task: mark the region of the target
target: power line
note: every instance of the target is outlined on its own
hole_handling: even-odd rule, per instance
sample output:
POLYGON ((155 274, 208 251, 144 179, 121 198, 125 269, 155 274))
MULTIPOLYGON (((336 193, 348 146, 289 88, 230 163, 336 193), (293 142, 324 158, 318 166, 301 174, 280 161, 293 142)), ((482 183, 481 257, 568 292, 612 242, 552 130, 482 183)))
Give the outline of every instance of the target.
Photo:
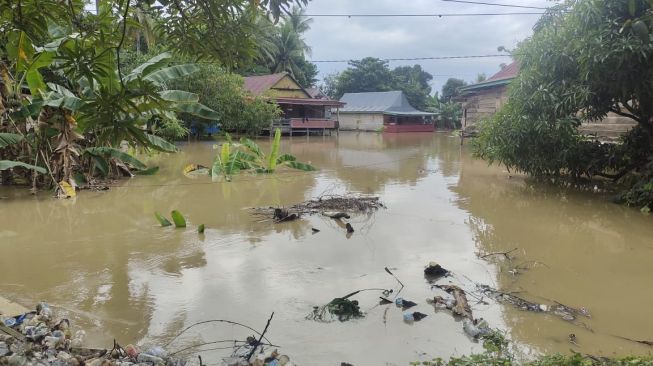
POLYGON ((306 14, 302 17, 344 17, 348 18, 357 17, 362 17, 366 18, 371 17, 433 17, 437 18, 448 17, 458 17, 481 16, 502 16, 525 15, 543 15, 546 13, 538 12, 505 12, 503 13, 442 13, 420 14, 306 14))
MULTIPOLYGON (((441 60, 464 59, 493 58, 498 57, 513 57, 509 54, 492 54, 490 55, 476 55, 454 56, 447 56, 425 57, 396 58, 380 58, 380 60, 385 61, 413 61, 436 60, 441 60)), ((310 62, 317 63, 344 63, 356 60, 349 60, 309 60, 310 62)))
POLYGON ((440 1, 451 2, 459 3, 474 4, 481 5, 494 6, 514 8, 532 9, 543 10, 547 10, 549 9, 545 7, 527 6, 523 5, 505 4, 491 3, 475 1, 459 0, 442 0, 440 1))

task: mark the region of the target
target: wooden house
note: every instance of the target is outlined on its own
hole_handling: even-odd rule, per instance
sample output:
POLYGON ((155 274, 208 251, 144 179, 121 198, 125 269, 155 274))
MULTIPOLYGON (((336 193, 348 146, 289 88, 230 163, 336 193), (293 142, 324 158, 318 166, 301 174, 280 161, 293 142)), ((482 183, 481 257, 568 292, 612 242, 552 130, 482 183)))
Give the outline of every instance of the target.
POLYGON ((339 100, 345 105, 339 112, 340 129, 345 130, 370 131, 381 131, 390 133, 401 132, 434 132, 434 113, 420 111, 411 106, 402 91, 390 91, 387 92, 347 93, 339 100))
MULTIPOLYGON (((520 66, 518 62, 513 62, 485 81, 461 88, 461 95, 455 99, 462 102, 463 113, 462 122, 463 135, 473 135, 475 126, 479 121, 496 113, 508 101, 508 87, 511 81, 519 74, 520 66)), ((610 112, 602 121, 584 121, 579 128, 583 134, 593 136, 601 140, 612 140, 627 132, 637 124, 628 118, 617 115, 610 112)))
POLYGON ((462 118, 462 126, 463 130, 468 130, 473 128, 477 121, 495 114, 505 103, 508 99, 508 85, 519 74, 519 63, 513 62, 486 80, 482 82, 461 88, 461 95, 456 99, 462 102, 462 107, 463 111, 462 118))
POLYGON ((267 95, 278 104, 283 113, 282 118, 270 125, 270 133, 276 128, 281 128, 283 133, 303 132, 307 134, 314 132, 324 133, 333 131, 338 129, 337 109, 345 105, 339 101, 329 99, 312 90, 313 94, 299 84, 289 73, 284 72, 276 74, 246 77, 244 86, 247 91, 256 96, 267 95))

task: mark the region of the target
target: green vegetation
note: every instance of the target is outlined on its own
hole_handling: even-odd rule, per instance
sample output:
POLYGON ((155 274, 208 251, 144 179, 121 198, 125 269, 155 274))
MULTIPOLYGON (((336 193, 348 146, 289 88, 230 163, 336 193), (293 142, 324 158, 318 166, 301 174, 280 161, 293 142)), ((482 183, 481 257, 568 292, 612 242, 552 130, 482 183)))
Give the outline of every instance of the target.
POLYGON ((372 57, 368 57, 361 60, 349 61, 349 67, 341 73, 332 75, 325 79, 325 84, 322 88, 326 94, 333 98, 338 99, 345 93, 390 91, 399 89, 405 93, 409 101, 415 108, 426 109, 428 99, 431 92, 430 82, 433 78, 431 74, 423 70, 420 65, 398 67, 390 71, 388 62, 372 57))
POLYGON ((501 331, 495 330, 481 337, 484 352, 458 357, 453 357, 448 360, 440 358, 435 358, 429 361, 418 361, 410 362, 410 365, 441 366, 514 366, 520 365, 527 366, 653 366, 653 360, 649 357, 630 357, 619 359, 611 359, 600 357, 596 357, 579 353, 573 353, 567 356, 558 354, 540 356, 533 360, 519 361, 511 351, 511 346, 509 342, 501 331))
POLYGON ((314 171, 317 169, 309 164, 299 162, 295 157, 289 154, 279 155, 281 140, 281 130, 276 128, 270 154, 266 155, 254 141, 246 138, 241 138, 239 143, 233 143, 229 135, 226 140, 220 147, 220 153, 216 155, 210 174, 215 182, 223 177, 225 181, 231 181, 231 177, 241 171, 247 170, 259 173, 274 173, 278 166, 286 166, 295 169, 305 171, 314 171))
POLYGON ((653 41, 650 31, 653 27, 652 2, 643 0, 568 0, 552 8, 537 23, 533 37, 523 42, 514 53, 521 65, 521 73, 512 84, 509 102, 496 116, 482 125, 479 136, 474 144, 476 155, 491 162, 500 162, 510 169, 522 171, 536 177, 544 177, 556 180, 570 178, 576 182, 599 177, 611 179, 625 187, 625 191, 618 197, 620 201, 639 207, 646 211, 653 207, 653 86, 653 70, 650 66, 653 55, 653 41), (578 129, 582 121, 600 120, 610 112, 629 118, 638 123, 636 127, 617 144, 603 144, 581 135, 578 129))
POLYGON ((182 137, 187 131, 179 119, 219 120, 227 125, 232 122, 238 130, 253 131, 279 112, 260 99, 249 100, 243 93, 234 91, 242 80, 223 71, 250 64, 260 57, 260 19, 271 13, 276 20, 284 13, 290 13, 291 4, 306 4, 306 0, 251 1, 247 0, 185 1, 161 1, 156 3, 144 0, 98 1, 97 15, 88 11, 82 1, 25 0, 7 3, 0 13, 0 165, 2 172, 2 184, 31 183, 33 189, 55 186, 60 196, 64 196, 81 181, 90 181, 96 177, 131 175, 133 171, 151 175, 156 169, 150 169, 125 151, 175 151, 174 146, 164 139, 182 137), (204 70, 193 62, 180 62, 199 59, 215 66, 220 70, 207 77, 204 91, 214 89, 216 85, 229 85, 223 91, 238 96, 230 99, 220 94, 217 99, 225 104, 228 99, 234 106, 226 106, 218 112, 201 103, 200 99, 213 102, 215 95, 203 95, 190 91, 174 88, 176 82, 204 70), (241 112, 236 117, 229 112, 237 109, 241 112))

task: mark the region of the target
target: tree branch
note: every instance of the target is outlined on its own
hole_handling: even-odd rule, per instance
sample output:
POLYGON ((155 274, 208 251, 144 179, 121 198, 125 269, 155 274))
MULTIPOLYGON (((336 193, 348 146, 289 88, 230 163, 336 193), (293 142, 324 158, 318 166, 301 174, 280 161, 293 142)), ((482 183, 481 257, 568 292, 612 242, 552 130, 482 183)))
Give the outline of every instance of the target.
POLYGON ((124 42, 126 36, 127 20, 128 13, 130 4, 130 0, 127 0, 125 9, 123 17, 123 26, 121 38, 119 43, 116 49, 116 56, 117 66, 119 77, 120 82, 123 90, 125 87, 121 70, 120 61, 120 50, 124 42))
POLYGON ((641 119, 633 114, 628 113, 624 112, 617 108, 610 108, 610 111, 618 115, 632 119, 639 123, 641 123, 641 119))

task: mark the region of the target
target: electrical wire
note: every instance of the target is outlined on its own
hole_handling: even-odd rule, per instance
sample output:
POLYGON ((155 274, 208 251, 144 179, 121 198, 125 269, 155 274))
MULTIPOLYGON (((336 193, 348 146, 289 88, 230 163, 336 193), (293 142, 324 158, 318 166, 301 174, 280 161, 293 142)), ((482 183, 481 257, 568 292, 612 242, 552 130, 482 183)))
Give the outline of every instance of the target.
POLYGON ((442 0, 440 1, 450 2, 461 3, 481 5, 494 6, 503 7, 516 8, 531 9, 544 10, 548 10, 548 8, 544 7, 531 6, 523 5, 507 4, 491 3, 475 1, 459 0, 442 0))
POLYGON ((503 16, 526 15, 543 15, 546 13, 540 12, 506 12, 502 13, 441 13, 419 14, 306 14, 301 16, 306 17, 344 17, 348 18, 359 17, 367 18, 372 17, 379 17, 383 18, 388 17, 435 17, 439 18, 446 17, 465 17, 488 16, 503 16))

